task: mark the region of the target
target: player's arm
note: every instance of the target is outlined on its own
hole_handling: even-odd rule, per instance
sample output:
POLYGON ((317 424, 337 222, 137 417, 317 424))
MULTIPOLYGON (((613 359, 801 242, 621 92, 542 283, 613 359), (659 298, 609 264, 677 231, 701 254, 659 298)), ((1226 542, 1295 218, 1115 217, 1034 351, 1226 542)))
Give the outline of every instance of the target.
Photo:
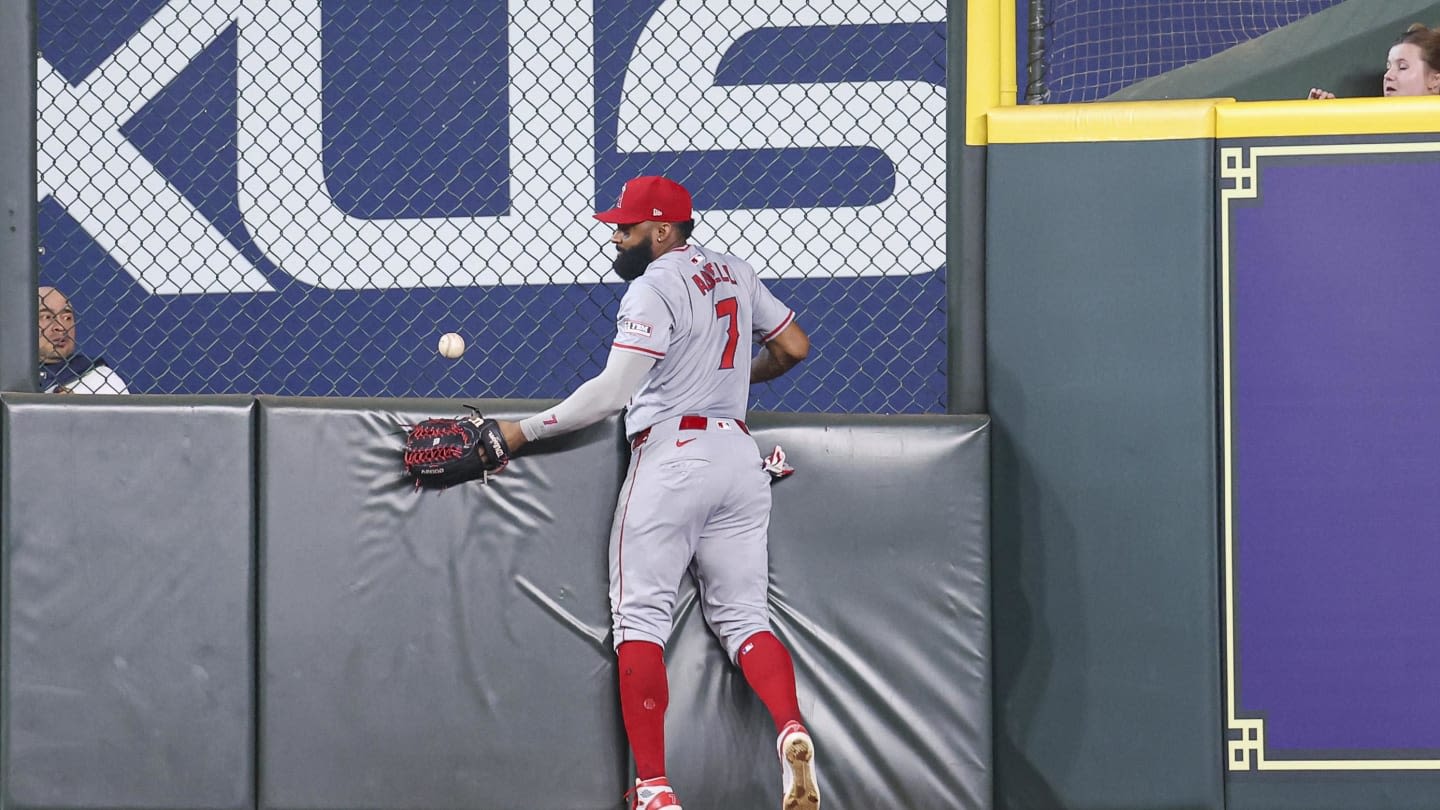
POLYGON ((807 357, 810 347, 810 340, 804 330, 793 319, 765 343, 752 361, 750 380, 752 384, 770 380, 782 375, 807 357))
POLYGON ((656 361, 653 357, 612 347, 605 369, 597 376, 584 383, 569 396, 553 408, 519 422, 500 422, 502 433, 511 451, 516 451, 530 441, 571 432, 591 425, 617 413, 624 408, 656 361))

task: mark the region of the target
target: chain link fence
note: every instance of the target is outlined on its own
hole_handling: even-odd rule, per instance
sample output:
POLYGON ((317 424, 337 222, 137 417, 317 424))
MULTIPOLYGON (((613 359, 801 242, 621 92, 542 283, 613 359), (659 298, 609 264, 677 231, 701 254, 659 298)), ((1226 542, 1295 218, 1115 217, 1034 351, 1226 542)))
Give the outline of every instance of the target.
POLYGON ((687 185, 697 202, 696 241, 750 258, 813 336, 812 358, 777 384, 754 388, 754 407, 803 411, 930 412, 946 408, 945 217, 945 3, 931 0, 637 0, 383 3, 372 0, 39 0, 38 146, 42 283, 62 289, 75 307, 79 350, 106 359, 135 393, 552 398, 563 396, 603 366, 623 285, 609 276, 609 230, 591 215, 613 205, 626 178, 663 173, 687 185), (471 348, 457 361, 438 357, 435 341, 450 330, 463 334, 471 348))
POLYGON ((1028 81, 1024 98, 1030 103, 1067 103, 1099 100, 1144 79, 1190 64, 1342 2, 1338 0, 1025 0, 1019 18, 1028 22, 1028 81))

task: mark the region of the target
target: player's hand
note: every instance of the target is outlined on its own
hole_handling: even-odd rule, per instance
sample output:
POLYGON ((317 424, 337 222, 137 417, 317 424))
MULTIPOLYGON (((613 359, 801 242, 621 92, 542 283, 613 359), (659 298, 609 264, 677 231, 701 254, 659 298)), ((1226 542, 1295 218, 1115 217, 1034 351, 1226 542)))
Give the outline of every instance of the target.
POLYGON ((499 427, 509 449, 512 453, 517 451, 528 441, 524 435, 519 423, 500 420, 498 420, 499 427))
POLYGON ((1314 100, 1319 99, 1336 99, 1336 94, 1320 88, 1311 88, 1308 95, 1308 99, 1314 100))

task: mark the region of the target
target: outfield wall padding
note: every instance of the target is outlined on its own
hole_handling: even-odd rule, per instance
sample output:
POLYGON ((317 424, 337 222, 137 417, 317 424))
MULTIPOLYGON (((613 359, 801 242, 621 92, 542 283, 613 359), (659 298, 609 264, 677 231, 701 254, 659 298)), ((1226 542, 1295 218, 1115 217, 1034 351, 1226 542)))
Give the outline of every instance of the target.
MULTIPOLYGON (((624 468, 615 419, 529 453, 486 486, 472 484, 418 494, 403 478, 396 449, 405 424, 458 411, 458 403, 412 401, 260 399, 260 548, 262 564, 262 808, 507 808, 533 805, 537 789, 548 803, 575 808, 610 808, 626 788, 624 741, 615 695, 605 571, 609 523, 624 468)), ((500 418, 521 415, 509 404, 491 403, 485 411, 500 418)))
MULTIPOLYGON (((766 414, 750 421, 762 450, 781 444, 799 472, 775 486, 770 537, 772 621, 795 659, 802 709, 817 741, 825 790, 822 808, 904 807, 919 810, 991 807, 988 545, 988 420, 976 417, 824 417, 766 414)), ((688 790, 680 796, 688 810, 727 810, 778 805, 774 730, 767 714, 707 631, 688 587, 682 617, 668 651, 673 677, 668 728, 671 779, 688 790)))
MULTIPOLYGON (((506 810, 536 803, 568 808, 615 808, 629 784, 632 769, 616 699, 606 580, 607 535, 627 456, 618 418, 529 449, 492 483, 417 494, 401 477, 398 452, 403 427, 427 416, 462 413, 461 403, 426 400, 89 398, 7 394, 3 396, 5 669, 3 759, 7 808, 305 808, 506 810)), ((776 631, 793 649, 803 711, 817 741, 827 809, 868 808, 888 802, 919 810, 991 807, 988 546, 988 422, 984 417, 754 415, 750 424, 762 448, 782 444, 799 472, 774 487, 771 602, 776 631)), ((702 810, 776 804, 781 779, 769 718, 687 599, 670 644, 669 771, 688 808, 702 810)), ((539 409, 537 402, 480 402, 486 413, 517 418, 539 409)))
POLYGON ((251 398, 91 397, 6 394, 0 406, 4 427, 5 606, 4 799, 6 808, 248 808, 253 806, 253 487, 251 398))

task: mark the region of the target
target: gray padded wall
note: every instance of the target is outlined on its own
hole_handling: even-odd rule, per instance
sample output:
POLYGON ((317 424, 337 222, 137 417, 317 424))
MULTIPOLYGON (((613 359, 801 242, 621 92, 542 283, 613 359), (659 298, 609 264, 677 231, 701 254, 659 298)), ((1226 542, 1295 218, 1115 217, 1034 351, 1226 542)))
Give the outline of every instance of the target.
MULTIPOLYGON (((988 422, 984 417, 762 415, 749 421, 763 451, 780 443, 798 472, 775 486, 770 539, 772 614, 777 635, 790 646, 796 665, 802 711, 816 740, 824 809, 835 810, 901 807, 911 810, 977 810, 991 807, 991 756, 989 627, 988 422)), ((707 629, 690 592, 666 656, 671 668, 671 707, 667 722, 669 773, 687 810, 778 807, 780 780, 774 729, 768 715, 707 629)))
MULTIPOLYGON (((605 576, 608 530, 626 456, 617 419, 534 448, 491 484, 420 494, 401 480, 397 451, 402 424, 460 411, 459 402, 125 397, 6 396, 3 407, 3 523, 7 553, 6 808, 490 808, 552 807, 615 808, 628 785, 630 764, 617 706, 605 576)), ((982 417, 765 416, 753 420, 761 446, 783 443, 800 472, 777 486, 772 531, 772 601, 777 631, 794 649, 803 707, 816 735, 827 810, 899 805, 915 810, 989 807, 991 785, 988 625, 987 424, 982 417)), ((680 621, 672 648, 671 773, 691 810, 775 805, 780 780, 773 731, 763 710, 692 609, 680 621)), ((489 402, 496 416, 528 414, 537 403, 489 402)))
MULTIPOLYGON (((399 426, 429 416, 464 413, 459 402, 261 399, 261 536, 263 672, 260 805, 270 808, 458 808, 496 810, 527 807, 614 808, 626 788, 627 756, 615 692, 606 583, 608 530, 625 462, 616 419, 536 448, 486 487, 470 484, 436 493, 415 493, 399 477, 399 426)), ((487 402, 486 410, 496 416, 528 415, 536 409, 523 403, 487 402)))
POLYGON ((253 806, 252 429, 253 399, 236 397, 202 399, 83 397, 8 394, 3 397, 3 509, 6 547, 5 606, 6 611, 4 801, 7 808, 245 808, 253 806))
MULTIPOLYGON (((399 424, 459 410, 459 403, 262 399, 262 593, 261 805, 279 808, 511 808, 531 806, 538 785, 550 806, 613 809, 628 786, 629 760, 616 702, 605 582, 607 533, 626 458, 617 419, 526 453, 486 489, 474 484, 437 494, 415 494, 400 480, 394 451, 399 424)), ((772 539, 773 601, 779 635, 793 645, 804 708, 817 736, 827 809, 867 808, 896 799, 914 810, 988 807, 990 794, 986 422, 976 417, 834 417, 760 415, 754 420, 761 445, 783 443, 801 472, 777 486, 772 539)), ((776 804, 780 776, 769 719, 692 609, 681 620, 671 649, 670 771, 687 807, 699 810, 776 804)), ((530 403, 485 403, 497 416, 533 413, 530 403)))
POLYGON ((1215 376, 1213 142, 1196 140, 1171 142, 990 145, 987 253, 987 370, 993 433, 993 492, 995 651, 997 806, 1017 810, 1149 810, 1219 808, 1223 803, 1219 642, 1217 413, 1215 376))
POLYGON ((33 391, 36 382, 37 322, 35 287, 37 230, 36 225, 36 65, 35 0, 0 0, 0 390, 33 391))

